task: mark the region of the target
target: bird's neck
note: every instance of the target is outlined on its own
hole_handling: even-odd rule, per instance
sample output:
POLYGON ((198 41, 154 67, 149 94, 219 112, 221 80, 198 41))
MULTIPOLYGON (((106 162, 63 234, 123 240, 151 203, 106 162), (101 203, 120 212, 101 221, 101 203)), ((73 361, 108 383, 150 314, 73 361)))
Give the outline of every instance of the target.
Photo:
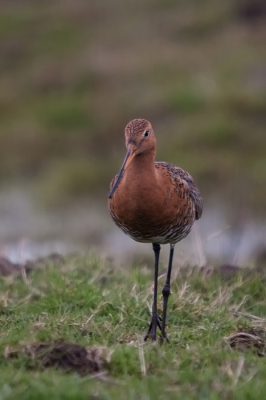
POLYGON ((150 176, 155 175, 155 150, 151 150, 139 154, 135 156, 131 163, 130 167, 131 167, 129 172, 134 175, 147 175, 145 174, 152 175, 150 176))
POLYGON ((150 212, 149 207, 151 195, 156 198, 160 199, 161 186, 157 170, 155 167, 155 151, 149 151, 135 156, 129 166, 124 177, 123 186, 124 191, 118 193, 118 195, 125 193, 127 194, 121 202, 125 201, 124 208, 130 211, 134 216, 136 212, 143 216, 147 216, 150 212))
POLYGON ((144 152, 135 156, 132 161, 127 170, 125 178, 125 183, 128 191, 128 195, 132 198, 136 197, 137 198, 144 194, 141 192, 149 193, 152 188, 157 185, 157 175, 155 165, 155 151, 151 151, 147 152, 144 152))

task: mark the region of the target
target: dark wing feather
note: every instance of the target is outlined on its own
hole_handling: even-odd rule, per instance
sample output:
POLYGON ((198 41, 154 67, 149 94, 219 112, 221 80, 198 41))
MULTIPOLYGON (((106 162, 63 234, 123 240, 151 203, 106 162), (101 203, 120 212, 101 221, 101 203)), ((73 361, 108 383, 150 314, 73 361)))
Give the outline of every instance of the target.
POLYGON ((195 205, 195 217, 197 221, 200 217, 201 217, 203 209, 203 205, 202 198, 198 189, 191 175, 182 169, 172 164, 163 162, 156 162, 156 164, 158 164, 164 167, 166 167, 174 178, 178 178, 183 180, 185 185, 188 187, 190 196, 192 199, 195 205))

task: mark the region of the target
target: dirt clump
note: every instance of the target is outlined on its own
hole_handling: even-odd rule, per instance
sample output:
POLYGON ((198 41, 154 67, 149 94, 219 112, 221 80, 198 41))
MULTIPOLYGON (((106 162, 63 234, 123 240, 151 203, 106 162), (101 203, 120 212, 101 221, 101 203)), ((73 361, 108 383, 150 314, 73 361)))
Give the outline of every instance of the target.
POLYGON ((16 263, 11 262, 11 261, 4 257, 0 257, 0 275, 5 276, 9 276, 11 275, 20 273, 22 268, 24 267, 22 264, 16 263))
POLYGON ((266 345, 265 338, 266 333, 263 329, 257 328, 253 328, 243 329, 239 328, 238 331, 227 337, 225 339, 232 349, 238 350, 243 352, 251 349, 255 353, 260 357, 265 356, 266 349, 266 345))
POLYGON ((104 370, 104 368, 110 361, 111 352, 108 348, 97 346, 99 347, 85 347, 81 345, 58 340, 53 342, 37 342, 21 346, 20 348, 15 350, 7 347, 5 351, 5 358, 9 359, 23 355, 27 357, 27 361, 26 364, 28 368, 51 368, 62 369, 69 372, 76 372, 83 375, 98 373, 104 370))

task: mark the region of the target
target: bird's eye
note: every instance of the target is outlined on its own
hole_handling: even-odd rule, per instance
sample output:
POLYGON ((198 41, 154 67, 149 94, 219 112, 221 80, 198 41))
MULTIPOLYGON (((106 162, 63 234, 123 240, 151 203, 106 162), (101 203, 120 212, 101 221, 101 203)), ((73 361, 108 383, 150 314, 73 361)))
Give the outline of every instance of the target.
POLYGON ((149 131, 147 130, 144 132, 144 136, 147 137, 149 135, 149 131))

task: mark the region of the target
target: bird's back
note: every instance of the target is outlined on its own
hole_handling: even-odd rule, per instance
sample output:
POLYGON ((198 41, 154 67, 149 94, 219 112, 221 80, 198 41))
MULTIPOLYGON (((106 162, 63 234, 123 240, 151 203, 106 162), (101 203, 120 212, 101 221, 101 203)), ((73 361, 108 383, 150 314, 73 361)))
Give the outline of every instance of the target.
POLYGON ((170 163, 164 162, 155 162, 155 167, 160 170, 165 170, 171 180, 172 185, 176 188, 178 192, 180 197, 189 195, 193 202, 195 209, 195 218, 197 221, 201 217, 203 209, 203 204, 201 196, 199 190, 190 174, 182 169, 170 163), (188 191, 189 192, 185 191, 185 194, 183 194, 184 186, 187 187, 188 191))

